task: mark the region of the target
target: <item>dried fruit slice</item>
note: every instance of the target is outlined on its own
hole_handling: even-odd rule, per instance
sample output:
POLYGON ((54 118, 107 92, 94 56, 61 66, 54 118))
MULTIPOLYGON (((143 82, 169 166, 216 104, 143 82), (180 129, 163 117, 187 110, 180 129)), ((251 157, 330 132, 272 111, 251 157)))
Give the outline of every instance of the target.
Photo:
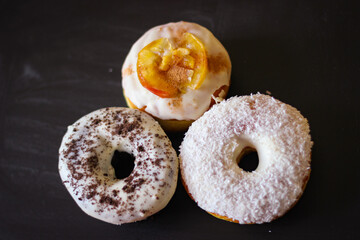
POLYGON ((190 55, 194 60, 194 66, 192 69, 194 70, 194 74, 192 79, 189 85, 188 86, 192 89, 196 89, 200 87, 203 82, 204 79, 207 71, 207 59, 206 52, 205 48, 203 44, 200 40, 190 33, 185 33, 183 36, 183 42, 181 46, 190 50, 190 55))
POLYGON ((201 86, 207 71, 207 58, 205 48, 201 41, 193 35, 185 32, 175 49, 167 38, 163 38, 153 41, 142 49, 138 54, 137 69, 139 79, 141 84, 151 92, 163 98, 169 98, 176 97, 185 92, 187 88, 196 89, 201 86))

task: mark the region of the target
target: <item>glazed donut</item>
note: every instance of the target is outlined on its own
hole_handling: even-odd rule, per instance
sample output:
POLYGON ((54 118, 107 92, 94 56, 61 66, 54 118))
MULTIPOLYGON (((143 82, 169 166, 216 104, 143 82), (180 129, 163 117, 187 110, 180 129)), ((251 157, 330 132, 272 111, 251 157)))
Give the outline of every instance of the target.
POLYGON ((191 197, 196 201, 200 208, 221 219, 243 224, 270 222, 286 213, 300 198, 310 176, 311 149, 312 144, 308 122, 295 108, 266 95, 258 94, 250 96, 233 97, 214 106, 200 118, 191 125, 180 147, 180 166, 183 184, 191 197), (239 156, 249 148, 256 149, 260 163, 254 171, 248 172, 238 167, 239 156))
POLYGON ((183 22, 176 22, 154 27, 146 32, 132 47, 124 62, 122 69, 122 84, 124 96, 129 107, 139 109, 148 113, 158 120, 165 130, 185 130, 195 120, 211 107, 211 105, 224 99, 227 93, 230 84, 231 64, 228 53, 222 45, 209 30, 195 23, 183 22))
POLYGON ((118 107, 97 110, 81 118, 69 127, 62 141, 59 151, 59 172, 62 180, 70 194, 81 209, 90 216, 114 224, 122 224, 142 220, 164 208, 172 197, 176 187, 178 171, 178 161, 176 153, 172 146, 170 141, 160 126, 151 116, 138 110, 118 107), (130 175, 123 179, 117 179, 111 161, 115 150, 122 152, 127 152, 135 157, 134 168, 130 175))

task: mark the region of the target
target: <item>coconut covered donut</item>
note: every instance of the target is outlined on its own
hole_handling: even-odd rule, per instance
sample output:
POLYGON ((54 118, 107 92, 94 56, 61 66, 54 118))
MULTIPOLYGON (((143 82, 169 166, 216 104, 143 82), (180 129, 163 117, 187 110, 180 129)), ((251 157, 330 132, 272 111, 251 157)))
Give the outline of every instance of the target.
POLYGON ((129 107, 139 109, 148 113, 155 117, 166 130, 183 130, 210 108, 213 103, 223 100, 227 93, 230 84, 231 64, 229 56, 223 45, 219 42, 209 30, 195 23, 183 22, 178 22, 157 26, 149 30, 139 39, 135 42, 126 58, 122 68, 122 85, 126 101, 129 107))
POLYGON ((252 96, 233 97, 214 106, 200 118, 191 125, 180 147, 180 168, 184 185, 189 194, 201 208, 213 215, 222 219, 243 224, 269 222, 283 215, 298 201, 302 194, 310 175, 311 148, 312 144, 308 122, 295 108, 266 95, 257 94, 252 96), (258 152, 259 164, 254 171, 248 172, 238 167, 239 157, 250 148, 258 152))
POLYGON ((83 117, 69 127, 62 141, 59 153, 59 170, 61 178, 68 191, 80 208, 86 213, 91 216, 109 223, 120 224, 142 220, 164 208, 172 197, 176 187, 178 171, 178 161, 176 153, 172 146, 170 141, 160 126, 151 116, 138 110, 118 107, 112 107, 95 111, 83 117), (115 151, 130 153, 135 157, 134 168, 128 177, 121 179, 117 179, 111 162, 115 151))

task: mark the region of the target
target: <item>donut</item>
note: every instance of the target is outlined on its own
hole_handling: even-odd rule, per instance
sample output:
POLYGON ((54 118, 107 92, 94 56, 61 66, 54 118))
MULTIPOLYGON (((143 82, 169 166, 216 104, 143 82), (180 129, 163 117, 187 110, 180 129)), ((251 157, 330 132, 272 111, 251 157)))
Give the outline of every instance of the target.
POLYGON ((142 110, 153 116, 165 130, 176 131, 186 130, 191 123, 197 119, 215 103, 225 99, 230 84, 231 64, 227 51, 209 30, 197 24, 184 21, 157 26, 149 30, 135 42, 127 56, 122 67, 122 84, 124 97, 129 107, 142 110))
POLYGON ((267 95, 257 94, 248 96, 233 97, 214 106, 190 126, 180 147, 180 167, 183 184, 190 197, 205 211, 218 218, 241 224, 248 224, 269 222, 283 215, 292 208, 302 195, 310 175, 311 152, 312 144, 308 121, 293 107, 267 95), (257 152, 259 162, 257 168, 253 172, 247 171, 237 166, 243 155, 249 148, 257 152))
POLYGON ((69 127, 63 138, 59 151, 59 172, 63 183, 76 203, 84 212, 93 217, 112 224, 122 224, 142 220, 163 209, 168 203, 174 194, 177 182, 178 170, 178 157, 170 141, 160 126, 151 116, 138 110, 119 107, 112 107, 95 111, 81 118, 69 127), (118 180, 115 174, 115 170, 111 163, 115 151, 124 152, 134 156, 134 168, 129 176, 118 180))

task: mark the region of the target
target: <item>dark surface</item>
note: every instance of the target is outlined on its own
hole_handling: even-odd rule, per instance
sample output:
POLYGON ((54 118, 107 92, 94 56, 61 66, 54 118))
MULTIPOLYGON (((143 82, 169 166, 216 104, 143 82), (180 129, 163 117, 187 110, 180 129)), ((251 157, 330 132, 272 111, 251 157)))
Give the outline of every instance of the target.
MULTIPOLYGON (((359 115, 359 84, 360 70, 358 6, 340 1, 248 1, 230 2, 208 1, 148 1, 138 2, 134 1, 98 3, 91 1, 31 1, 27 3, 1 0, 0 8, 0 239, 231 239, 360 239, 359 221, 360 205, 359 170, 360 166, 359 115), (87 216, 74 202, 61 182, 58 172, 58 149, 67 126, 91 111, 108 106, 125 106, 121 85, 121 66, 132 44, 148 29, 157 25, 179 20, 194 21, 206 27, 223 43, 229 53, 233 64, 232 81, 229 96, 270 91, 273 96, 299 109, 309 119, 314 146, 312 156, 312 174, 304 195, 296 206, 283 217, 268 224, 258 225, 239 225, 216 219, 203 211, 189 198, 180 183, 171 202, 165 209, 144 221, 118 226, 108 224, 87 216)), ((176 150, 182 141, 183 133, 169 134, 176 150)))

